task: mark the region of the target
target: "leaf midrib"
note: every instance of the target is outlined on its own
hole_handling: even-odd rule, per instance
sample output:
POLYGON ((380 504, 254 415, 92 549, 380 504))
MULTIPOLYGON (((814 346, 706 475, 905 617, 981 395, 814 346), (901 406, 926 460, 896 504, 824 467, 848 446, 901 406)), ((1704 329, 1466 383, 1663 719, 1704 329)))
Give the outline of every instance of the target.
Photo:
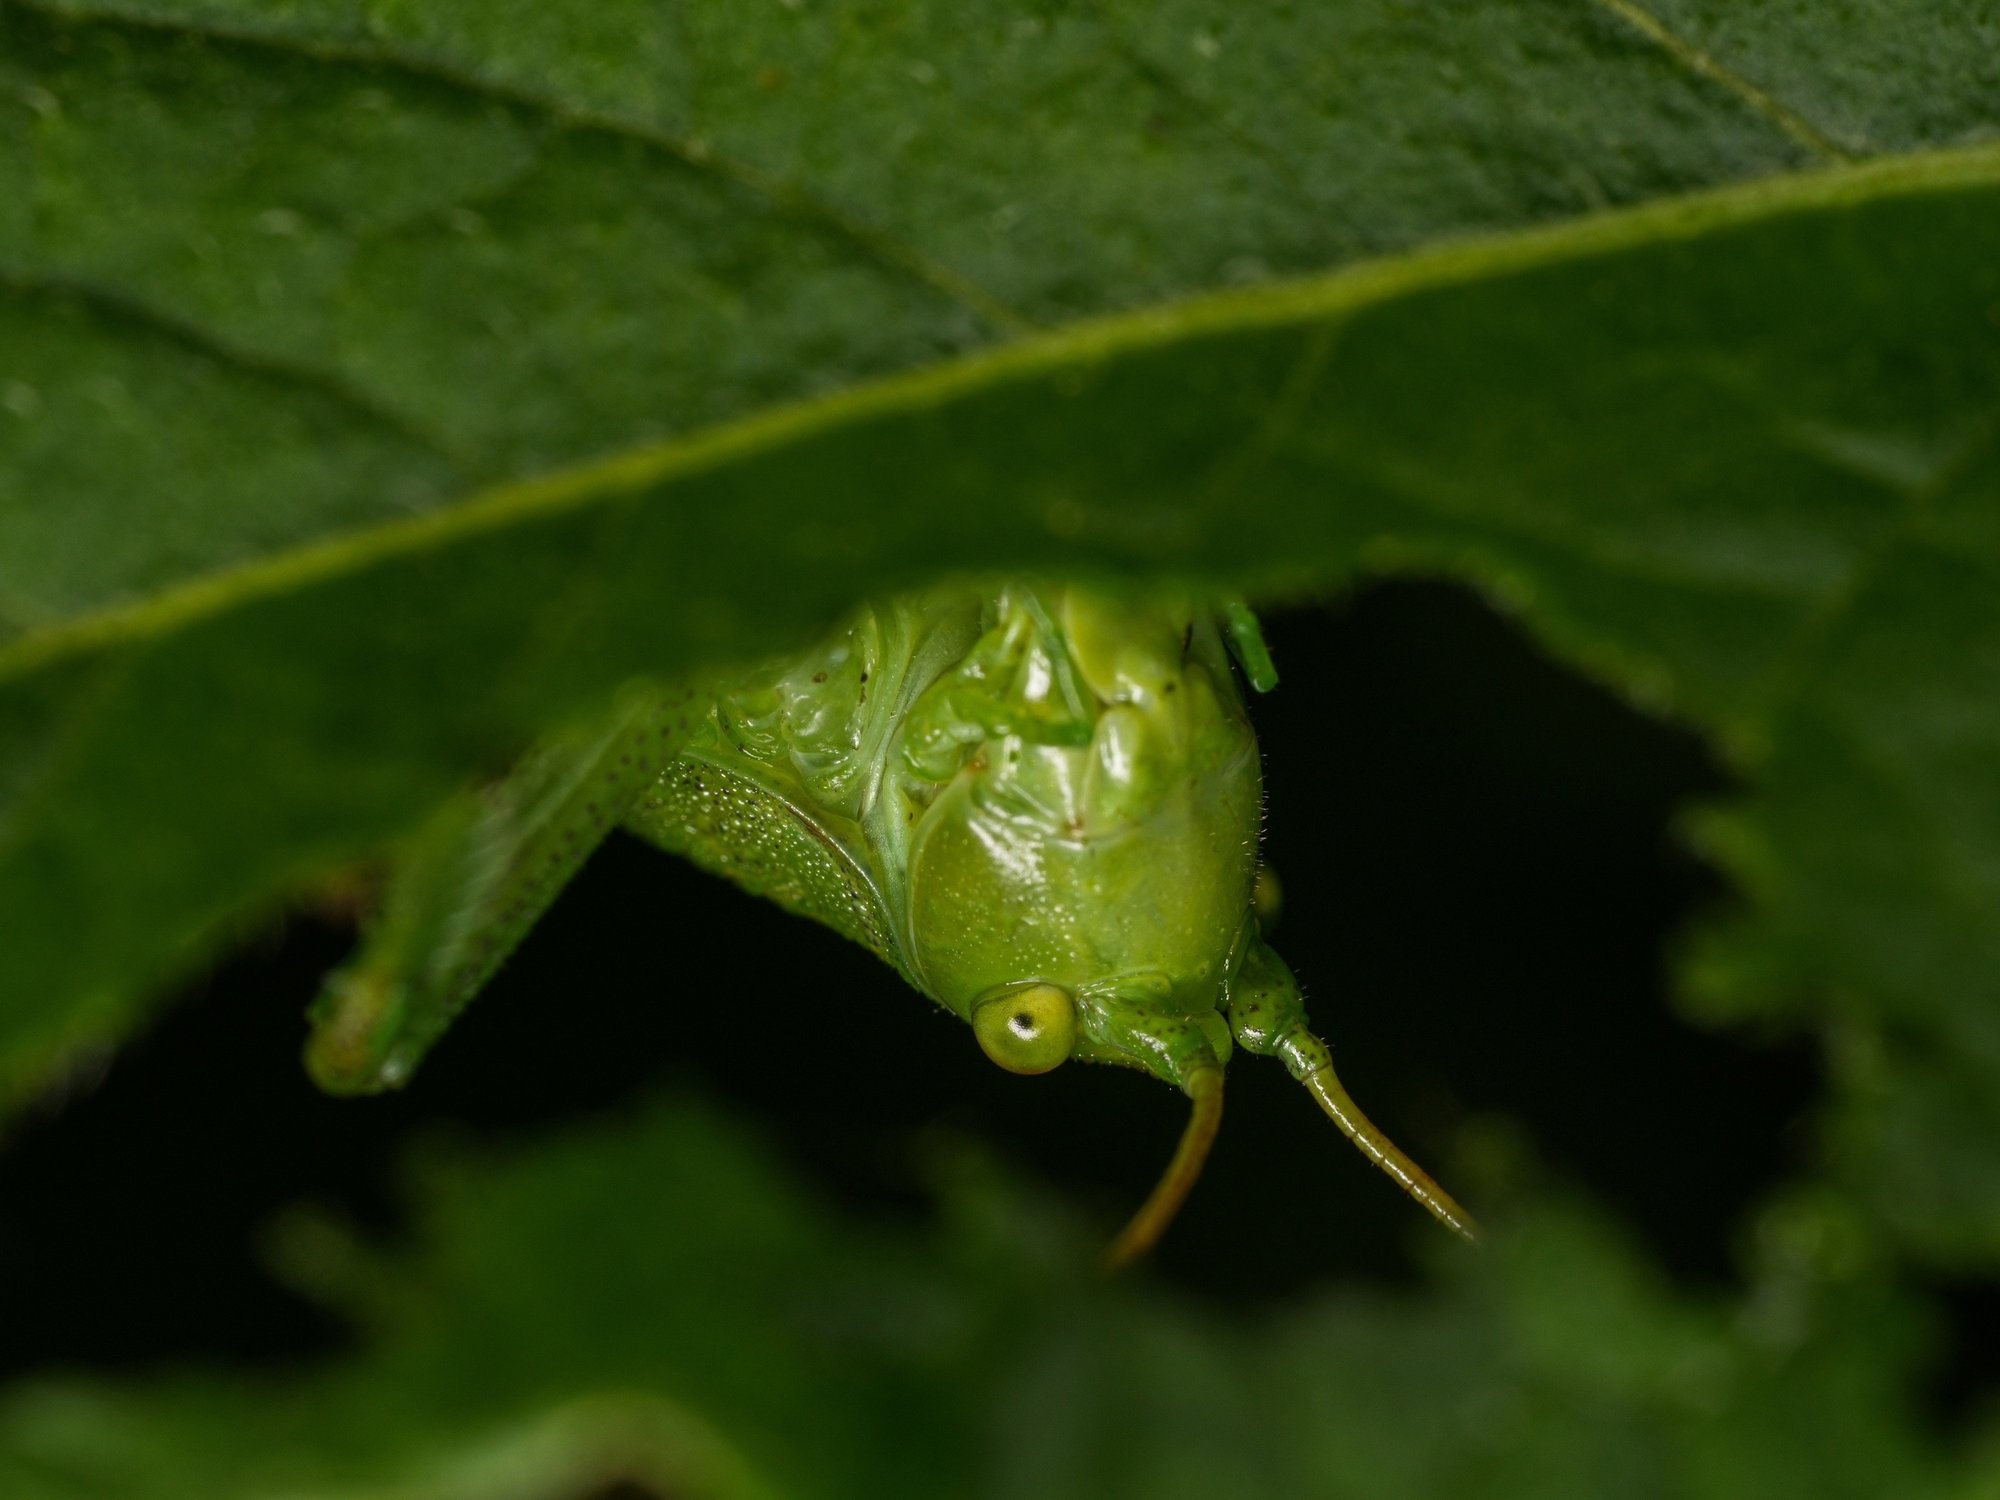
POLYGON ((960 357, 775 406, 692 434, 665 439, 474 492, 458 504, 328 537, 188 581, 141 600, 95 611, 0 647, 0 685, 81 654, 155 637, 243 604, 385 561, 704 472, 859 421, 940 406, 1007 383, 1185 342, 1340 317, 1416 295, 1778 219, 1931 192, 2000 183, 2000 143, 1981 143, 1724 186, 1576 217, 1563 222, 1448 240, 1307 277, 1196 295, 1142 309, 1092 317, 960 357))

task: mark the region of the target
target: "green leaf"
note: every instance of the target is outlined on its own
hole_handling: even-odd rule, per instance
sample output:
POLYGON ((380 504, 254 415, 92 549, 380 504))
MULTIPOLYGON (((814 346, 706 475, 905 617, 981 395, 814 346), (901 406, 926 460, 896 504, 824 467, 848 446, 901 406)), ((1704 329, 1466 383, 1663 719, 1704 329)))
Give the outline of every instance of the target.
POLYGON ((1379 3, 1256 19, 1199 6, 1108 8, 707 7, 454 5, 15 3, 1 17, 0 276, 16 346, 8 475, 42 503, 0 533, 0 631, 22 632, 357 525, 450 506, 476 484, 658 439, 1077 318, 1404 251, 1447 237, 1552 221, 1839 159, 1947 142, 1991 123, 1975 40, 1948 14, 1898 26, 1941 52, 1958 45, 1966 77, 1926 77, 1923 112, 1844 148, 1751 84, 1611 9, 1508 5, 1428 20, 1379 3), (127 525, 134 483, 173 495, 144 528, 127 525))
POLYGON ((1907 1396, 1932 1330, 1865 1267, 1825 1256, 1826 1226, 1808 1215, 1771 1229, 1757 1286, 1737 1304, 1670 1293, 1589 1215, 1546 1205, 1504 1229, 1484 1254, 1453 1250, 1427 1293, 1322 1295, 1250 1320, 1223 1320, 1097 1275, 1075 1230, 969 1162, 958 1168, 948 1230, 898 1236, 829 1218, 736 1134, 703 1111, 675 1102, 602 1123, 499 1166, 433 1159, 417 1245, 393 1259, 309 1220, 292 1225, 287 1259, 362 1322, 366 1344, 353 1359, 281 1377, 191 1373, 149 1386, 63 1382, 18 1388, 0 1404, 0 1479, 14 1500, 215 1500, 572 1497, 623 1477, 674 1495, 823 1497, 1394 1496, 1505 1500, 1561 1494, 1799 1498, 1946 1495, 1973 1463, 1924 1431, 1907 1396))
POLYGON ((639 675, 662 677, 797 641, 858 593, 970 568, 1204 578, 1277 599, 1391 568, 1449 571, 1498 590, 1557 651, 1716 734, 1754 791, 1704 827, 1756 904, 1699 954, 1701 991, 1720 1015, 1782 1014, 1824 1027, 1840 1071, 1839 1159, 1905 1232, 1971 1263, 2000 1247, 2000 717, 2000 450, 2000 147, 1991 146, 1999 53, 1978 7, 1505 4, 1427 13, 1373 0, 1280 13, 1213 6, 537 6, 12 0, 0 5, 0 1023, 0 1068, 18 1086, 83 1040, 113 1036, 239 921, 411 829, 454 788, 639 675))

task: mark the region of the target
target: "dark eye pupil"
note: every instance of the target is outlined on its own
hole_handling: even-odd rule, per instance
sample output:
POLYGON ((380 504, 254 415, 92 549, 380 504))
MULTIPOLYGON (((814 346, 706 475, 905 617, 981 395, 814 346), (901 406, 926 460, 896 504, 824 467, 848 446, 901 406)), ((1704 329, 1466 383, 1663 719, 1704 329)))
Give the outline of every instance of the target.
POLYGON ((1029 1012, 1016 1012, 1011 1019, 1011 1029, 1023 1039, 1032 1039, 1036 1031, 1036 1025, 1033 1017, 1029 1012))

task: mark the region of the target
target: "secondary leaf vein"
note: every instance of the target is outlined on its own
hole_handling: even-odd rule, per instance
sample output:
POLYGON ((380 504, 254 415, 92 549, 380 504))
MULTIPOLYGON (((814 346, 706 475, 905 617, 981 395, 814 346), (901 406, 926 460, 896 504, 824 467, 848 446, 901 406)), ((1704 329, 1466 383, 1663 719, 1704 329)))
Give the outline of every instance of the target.
POLYGON ((1743 75, 1670 29, 1666 24, 1634 0, 1592 0, 1636 29, 1695 75, 1725 87, 1808 150, 1826 160, 1845 163, 1858 160, 1860 155, 1842 146, 1818 126, 1743 75))
MULTIPOLYGON (((818 225, 882 268, 915 281, 971 312, 1002 334, 1017 335, 1034 330, 1035 321, 953 269, 929 258, 919 249, 750 162, 718 152, 710 141, 682 136, 624 114, 575 106, 516 83, 488 76, 458 60, 440 56, 417 58, 375 45, 312 39, 280 32, 123 12, 110 5, 92 13, 93 22, 139 31, 189 36, 325 62, 372 66, 460 89, 547 118, 559 126, 600 131, 665 155, 690 170, 731 183, 796 218, 818 225)), ((77 18, 65 8, 45 0, 0 0, 0 9, 8 5, 72 24, 77 18)))
POLYGON ((1925 485, 1902 492, 1897 516, 1857 559, 1844 584, 1803 620, 1795 637, 1778 656, 1763 696, 1769 706, 1765 723, 1772 724, 1796 709, 1813 684, 1817 653, 1847 624, 1894 557, 1917 538, 1922 523, 1937 504, 2000 443, 2000 408, 1996 408, 1925 485))
POLYGON ((404 413, 381 402, 362 389, 320 367, 286 359, 223 338, 212 329, 123 290, 102 285, 89 278, 0 262, 0 290, 26 298, 68 299, 117 324, 132 328, 254 377, 288 384, 323 398, 377 426, 383 427, 430 455, 443 460, 468 478, 481 475, 486 467, 459 450, 441 434, 423 428, 404 413))

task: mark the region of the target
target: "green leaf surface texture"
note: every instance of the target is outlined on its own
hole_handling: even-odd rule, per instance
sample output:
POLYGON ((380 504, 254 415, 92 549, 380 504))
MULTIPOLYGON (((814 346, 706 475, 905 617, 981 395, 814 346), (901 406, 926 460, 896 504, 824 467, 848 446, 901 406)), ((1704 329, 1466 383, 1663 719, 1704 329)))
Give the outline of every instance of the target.
POLYGON ((782 4, 4 0, 0 5, 0 1067, 18 1089, 82 1043, 116 1037, 243 921, 411 828, 451 790, 638 677, 668 678, 800 641, 861 593, 957 574, 1031 571, 1224 584, 1276 603, 1393 570, 1463 576, 1504 600, 1553 651, 1715 736, 1749 791, 1697 827, 1749 900, 1693 946, 1690 989, 1710 1015, 1818 1027, 1837 1072, 1831 1134, 1851 1185, 1926 1254, 1991 1266, 2000 1238, 2000 27, 1989 6, 1519 0, 1484 5, 782 4))

